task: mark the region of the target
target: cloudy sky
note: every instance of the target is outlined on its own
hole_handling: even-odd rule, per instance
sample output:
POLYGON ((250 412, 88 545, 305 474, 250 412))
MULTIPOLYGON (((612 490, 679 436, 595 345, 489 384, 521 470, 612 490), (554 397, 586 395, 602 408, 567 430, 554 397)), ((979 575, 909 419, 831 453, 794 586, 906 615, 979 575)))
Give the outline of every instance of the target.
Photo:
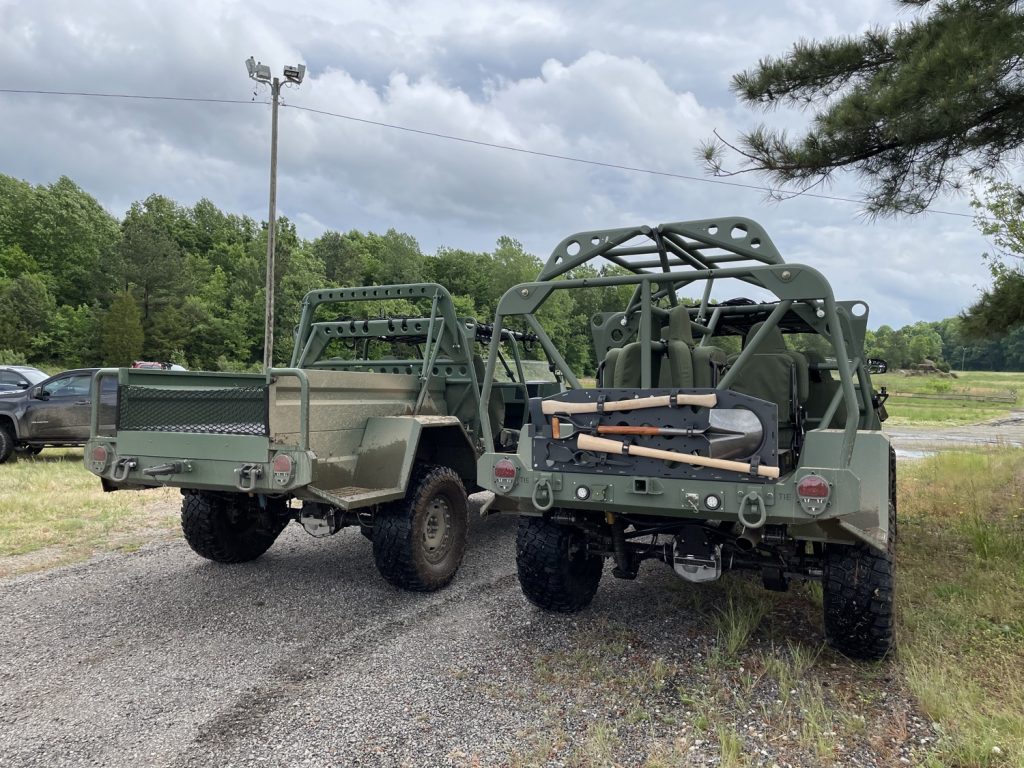
MULTIPOLYGON (((390 227, 413 234, 427 253, 443 246, 489 251, 499 235, 512 235, 541 257, 572 231, 738 214, 761 220, 788 261, 811 263, 832 279, 838 297, 869 301, 872 327, 946 318, 971 302, 988 278, 979 256, 992 248, 967 218, 930 214, 899 221, 866 222, 855 204, 807 198, 772 204, 759 191, 608 169, 454 142, 300 110, 306 108, 531 150, 702 177, 694 148, 715 129, 729 137, 765 118, 738 104, 728 89, 729 76, 805 38, 853 33, 905 17, 889 0, 752 2, 601 0, 579 3, 520 0, 395 2, 300 0, 283 3, 223 0, 0 0, 0 88, 98 92, 237 100, 243 103, 149 101, 0 93, 0 172, 43 185, 67 174, 120 218, 131 202, 159 192, 187 205, 205 196, 227 211, 266 219, 270 114, 266 92, 247 78, 243 61, 252 54, 276 71, 302 61, 309 68, 302 86, 286 90, 280 118, 279 211, 297 223, 301 236, 314 237, 326 229, 382 231, 390 227)), ((838 196, 856 195, 856 181, 848 178, 827 191, 838 196)), ((773 125, 800 125, 800 114, 768 114, 773 125)), ((939 201, 938 208, 969 213, 964 197, 939 201)))

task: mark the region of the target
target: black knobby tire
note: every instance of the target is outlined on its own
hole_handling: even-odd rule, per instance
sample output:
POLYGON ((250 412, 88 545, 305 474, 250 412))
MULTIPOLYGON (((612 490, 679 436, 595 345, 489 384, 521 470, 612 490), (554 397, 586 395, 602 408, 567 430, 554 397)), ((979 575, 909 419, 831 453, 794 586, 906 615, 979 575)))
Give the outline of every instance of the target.
POLYGON ((382 506, 375 516, 372 532, 373 552, 377 568, 383 577, 393 585, 407 590, 426 592, 440 589, 450 582, 459 568, 465 551, 468 522, 468 499, 460 477, 449 466, 417 465, 413 471, 405 499, 382 506))
POLYGON ((6 462, 13 452, 15 445, 15 440, 9 426, 5 425, 0 425, 0 463, 6 462))
POLYGON ((283 514, 283 504, 278 500, 270 500, 264 509, 257 499, 242 495, 224 496, 200 492, 191 492, 184 495, 182 503, 181 524, 186 541, 197 554, 212 561, 229 564, 247 562, 259 557, 268 550, 289 521, 283 514))
POLYGON ((889 501, 889 539, 887 549, 884 553, 865 544, 847 545, 830 545, 826 548, 823 581, 823 606, 826 641, 835 649, 852 658, 877 661, 888 654, 895 644, 895 592, 894 587, 895 565, 896 509, 894 500, 889 501))
POLYGON ((546 610, 568 613, 580 611, 590 604, 596 592, 603 573, 603 557, 588 551, 586 534, 579 529, 557 524, 546 518, 522 516, 519 520, 517 539, 517 571, 522 591, 530 602, 546 610))

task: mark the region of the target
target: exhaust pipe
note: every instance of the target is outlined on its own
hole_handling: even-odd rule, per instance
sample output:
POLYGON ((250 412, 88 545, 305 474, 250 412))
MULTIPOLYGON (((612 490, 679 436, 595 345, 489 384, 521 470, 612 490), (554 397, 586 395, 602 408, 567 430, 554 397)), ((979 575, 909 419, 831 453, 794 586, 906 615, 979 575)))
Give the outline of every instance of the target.
POLYGON ((762 532, 760 528, 754 529, 745 527, 741 535, 737 537, 735 544, 738 549, 744 552, 750 552, 757 548, 761 541, 762 537, 762 532))

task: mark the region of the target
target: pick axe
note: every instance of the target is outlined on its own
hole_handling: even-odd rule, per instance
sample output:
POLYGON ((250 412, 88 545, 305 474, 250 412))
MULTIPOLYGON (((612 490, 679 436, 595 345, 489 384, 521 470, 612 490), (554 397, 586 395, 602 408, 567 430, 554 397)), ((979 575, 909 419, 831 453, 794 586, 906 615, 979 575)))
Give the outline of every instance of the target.
MULTIPOLYGON (((623 454, 657 459, 749 474, 752 468, 751 464, 743 462, 700 456, 686 453, 643 447, 582 433, 577 437, 577 446, 582 450, 588 450, 616 455, 623 454)), ((757 466, 757 476, 775 479, 779 477, 779 467, 757 466)))
POLYGON ((674 406, 678 407, 690 405, 700 407, 712 408, 718 403, 716 394, 696 395, 681 394, 655 396, 615 401, 576 403, 565 402, 556 400, 543 400, 541 406, 543 415, 561 414, 594 413, 601 411, 623 411, 647 408, 666 407, 674 406))

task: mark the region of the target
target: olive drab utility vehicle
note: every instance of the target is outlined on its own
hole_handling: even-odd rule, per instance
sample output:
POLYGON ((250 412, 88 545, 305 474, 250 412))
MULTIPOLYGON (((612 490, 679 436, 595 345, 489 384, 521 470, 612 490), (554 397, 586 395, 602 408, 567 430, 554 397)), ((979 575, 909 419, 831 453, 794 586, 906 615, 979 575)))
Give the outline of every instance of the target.
POLYGON ((558 244, 536 281, 515 286, 502 297, 496 313, 480 408, 486 451, 478 461, 478 483, 496 493, 492 508, 519 513, 517 556, 519 580, 527 599, 550 611, 576 612, 591 603, 608 558, 616 578, 633 579, 644 560, 664 561, 681 579, 699 583, 718 579, 724 571, 744 569, 758 573, 766 589, 785 590, 794 578, 822 581, 826 639, 841 652, 860 658, 881 658, 893 646, 893 590, 896 507, 894 453, 880 427, 886 394, 873 391, 868 367, 882 364, 863 358, 868 307, 860 301, 837 301, 827 280, 811 266, 785 263, 762 226, 746 218, 723 218, 579 233, 558 244), (569 385, 567 391, 529 399, 529 420, 514 447, 497 445, 483 416, 502 391, 489 382, 499 363, 501 331, 520 322, 530 327, 569 385), (590 321, 598 368, 596 388, 583 387, 540 322, 536 313, 560 291, 625 291, 620 311, 595 313, 590 321), (577 277, 582 266, 614 266, 584 278, 577 277))
POLYGON ((399 587, 423 591, 438 589, 453 577, 463 556, 467 526, 467 489, 475 490, 475 461, 484 449, 483 417, 491 451, 513 441, 525 418, 528 398, 560 390, 554 381, 527 383, 520 349, 531 335, 504 330, 493 352, 502 363, 503 380, 492 384, 489 408, 479 409, 483 345, 492 340, 490 326, 457 317, 449 292, 437 284, 320 289, 305 296, 290 367, 255 375, 135 369, 102 369, 96 377, 117 380, 116 427, 101 427, 94 394, 92 434, 85 451, 85 463, 107 489, 170 486, 183 490, 182 525, 187 543, 202 557, 227 564, 252 560, 265 553, 290 520, 296 520, 313 536, 328 536, 347 526, 358 525, 372 542, 376 565, 384 577, 399 587), (422 308, 422 316, 367 319, 335 316, 340 311, 400 300, 422 308))

